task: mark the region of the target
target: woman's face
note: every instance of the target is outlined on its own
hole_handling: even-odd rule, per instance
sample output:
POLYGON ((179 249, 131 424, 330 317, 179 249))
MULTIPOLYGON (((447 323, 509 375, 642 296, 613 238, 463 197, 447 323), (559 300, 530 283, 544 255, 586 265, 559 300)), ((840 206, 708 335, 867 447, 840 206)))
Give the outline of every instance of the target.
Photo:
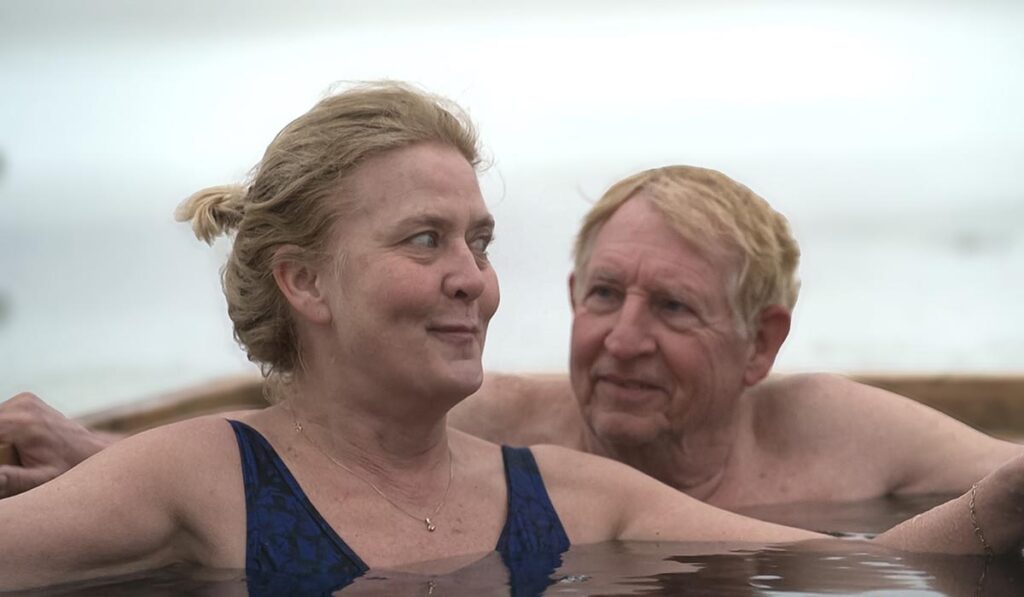
POLYGON ((486 255, 495 225, 482 197, 474 169, 456 149, 439 144, 423 143, 377 155, 360 165, 345 182, 345 190, 356 202, 351 214, 335 226, 330 246, 335 259, 327 287, 331 319, 338 343, 338 367, 344 368, 348 380, 364 379, 373 386, 403 391, 439 393, 460 399, 476 390, 482 382, 482 353, 488 323, 499 303, 498 282, 486 255))

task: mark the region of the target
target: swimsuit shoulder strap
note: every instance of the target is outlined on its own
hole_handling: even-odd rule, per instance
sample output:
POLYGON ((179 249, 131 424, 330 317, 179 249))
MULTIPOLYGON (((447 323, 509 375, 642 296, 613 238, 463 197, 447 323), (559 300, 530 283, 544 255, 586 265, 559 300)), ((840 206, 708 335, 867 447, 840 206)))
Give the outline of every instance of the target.
POLYGON ((558 515, 551 502, 535 460, 529 448, 514 448, 502 445, 502 449, 508 496, 508 515, 496 549, 504 553, 531 552, 561 553, 569 548, 569 540, 558 515))
POLYGON ((367 566, 338 535, 315 508, 290 471, 269 442, 256 430, 242 422, 229 420, 238 442, 242 467, 246 507, 246 573, 250 594, 273 594, 279 583, 285 582, 290 591, 297 586, 289 580, 301 580, 303 586, 310 588, 309 582, 322 583, 328 588, 346 585, 368 570, 367 566), (273 580, 274 587, 264 585, 273 580))

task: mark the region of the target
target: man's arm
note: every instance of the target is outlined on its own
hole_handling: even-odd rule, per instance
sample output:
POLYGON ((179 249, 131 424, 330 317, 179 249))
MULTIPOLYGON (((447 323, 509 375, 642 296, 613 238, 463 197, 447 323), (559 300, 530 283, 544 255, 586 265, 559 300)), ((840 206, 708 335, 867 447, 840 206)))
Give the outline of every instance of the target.
POLYGON ((25 491, 53 479, 119 439, 117 435, 90 431, 78 423, 67 418, 31 393, 22 393, 0 404, 0 443, 12 444, 18 463, 0 464, 0 498, 11 496, 25 491))
POLYGON ((495 443, 522 446, 544 443, 578 447, 580 417, 567 373, 555 374, 487 374, 480 389, 454 408, 447 417, 450 426, 495 443))
POLYGON ((797 413, 797 424, 801 430, 811 429, 830 443, 827 449, 837 451, 850 450, 849 457, 864 465, 877 467, 873 474, 884 481, 889 493, 906 494, 941 493, 960 493, 1008 461, 1024 452, 1024 446, 991 437, 955 419, 910 399, 836 375, 814 374, 788 376, 772 382, 780 404, 787 403, 787 409, 797 413))

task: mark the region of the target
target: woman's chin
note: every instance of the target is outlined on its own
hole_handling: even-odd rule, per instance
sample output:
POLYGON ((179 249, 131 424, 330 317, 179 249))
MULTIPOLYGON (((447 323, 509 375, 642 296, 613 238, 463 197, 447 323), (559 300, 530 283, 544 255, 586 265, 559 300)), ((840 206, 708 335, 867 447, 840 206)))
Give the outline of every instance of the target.
POLYGON ((457 393, 457 398, 460 400, 465 398, 477 391, 481 387, 483 380, 483 370, 481 365, 478 361, 474 363, 470 362, 454 363, 451 365, 448 379, 453 395, 457 393))

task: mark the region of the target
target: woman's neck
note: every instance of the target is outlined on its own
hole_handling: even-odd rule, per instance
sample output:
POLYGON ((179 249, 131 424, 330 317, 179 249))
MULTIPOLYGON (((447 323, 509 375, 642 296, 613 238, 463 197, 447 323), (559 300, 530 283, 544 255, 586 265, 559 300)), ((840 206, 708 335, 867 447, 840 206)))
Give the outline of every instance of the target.
POLYGON ((347 383, 335 383, 329 391, 324 385, 296 378, 289 386, 282 410, 292 426, 300 426, 305 437, 327 456, 354 468, 360 468, 375 474, 385 470, 397 476, 404 471, 423 471, 448 463, 447 409, 428 397, 410 396, 402 399, 389 391, 387 397, 379 390, 375 392, 347 383))

